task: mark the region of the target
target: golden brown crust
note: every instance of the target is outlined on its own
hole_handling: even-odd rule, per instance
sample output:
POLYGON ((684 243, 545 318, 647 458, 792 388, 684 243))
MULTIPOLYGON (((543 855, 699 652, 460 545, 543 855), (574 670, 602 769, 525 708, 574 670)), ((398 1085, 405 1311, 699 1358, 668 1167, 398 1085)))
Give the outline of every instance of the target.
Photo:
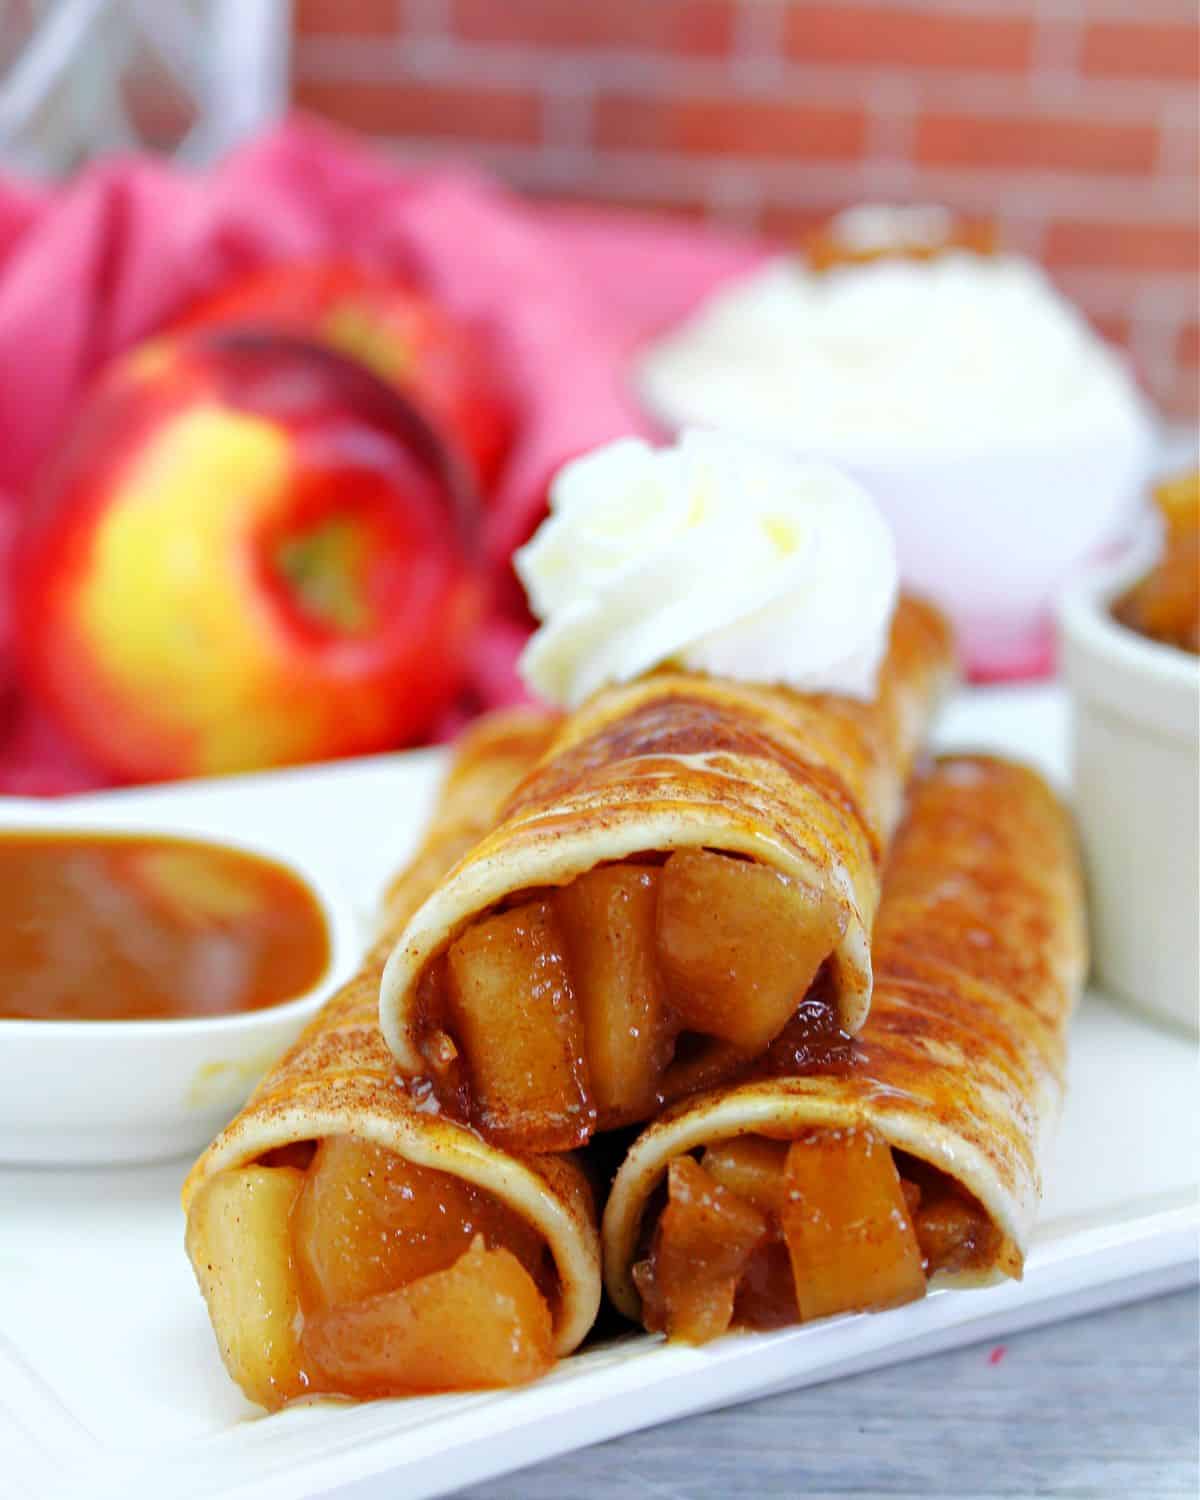
POLYGON ((953 674, 950 629, 934 608, 907 597, 898 606, 876 700, 863 702, 666 671, 602 692, 565 721, 546 754, 515 791, 499 825, 462 860, 411 920, 387 965, 381 996, 381 1028, 403 1070, 421 1073, 417 992, 422 972, 481 912, 524 889, 564 884, 595 865, 650 851, 702 846, 750 856, 810 886, 833 892, 842 909, 841 938, 834 956, 835 998, 843 1026, 857 1031, 869 1009, 871 986, 869 937, 878 901, 881 861, 900 813, 903 790, 935 706, 953 674))
POLYGON ((557 723, 551 714, 524 709, 492 715, 478 722, 461 740, 433 819, 410 865, 393 881, 385 897, 380 936, 361 968, 329 1001, 258 1087, 245 1107, 194 1165, 182 1189, 185 1212, 203 1180, 226 1168, 250 1164, 277 1147, 350 1131, 423 1165, 455 1174, 495 1194, 541 1229, 556 1260, 560 1289, 555 1332, 560 1354, 576 1346, 590 1328, 600 1300, 597 1211, 587 1177, 575 1157, 515 1157, 494 1149, 467 1128, 428 1112, 429 1101, 413 1097, 404 1089, 378 1027, 378 992, 383 963, 398 931, 453 861, 486 830, 520 777, 545 749, 557 723))
POLYGON ((892 848, 874 940, 875 990, 870 1019, 852 1045, 792 1076, 765 1077, 713 1092, 667 1111, 634 1145, 616 1178, 604 1221, 606 1283, 617 1306, 636 1317, 638 1301, 630 1276, 642 1211, 671 1158, 717 1138, 752 1132, 788 1138, 807 1125, 869 1123, 893 1145, 948 1173, 981 1202, 998 1230, 990 1273, 1019 1276, 1036 1210, 1046 1138, 1056 1121, 1064 1088, 1066 1027, 1087 970, 1083 888, 1070 818, 1041 778, 1026 768, 986 755, 944 758, 914 785, 908 816, 892 848))
POLYGON ((383 895, 377 936, 372 952, 380 968, 409 918, 434 889, 441 878, 492 827, 514 788, 546 751, 560 723, 559 716, 539 708, 519 707, 487 714, 465 730, 454 745, 454 755, 424 838, 408 864, 396 875, 383 895))

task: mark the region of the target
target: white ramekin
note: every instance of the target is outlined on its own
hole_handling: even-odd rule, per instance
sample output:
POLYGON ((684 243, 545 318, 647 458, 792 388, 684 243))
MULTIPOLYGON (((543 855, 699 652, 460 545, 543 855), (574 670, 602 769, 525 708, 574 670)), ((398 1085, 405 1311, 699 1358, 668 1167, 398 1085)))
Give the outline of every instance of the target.
POLYGON ((1196 1033, 1200 999, 1200 661, 1181 650, 1151 641, 1117 623, 1110 614, 1113 600, 1149 566, 1150 559, 1142 549, 1137 555, 1079 580, 1064 594, 1058 610, 1061 660, 1072 702, 1075 797, 1090 889, 1091 935, 1095 975, 1102 988, 1167 1021, 1196 1033))
POLYGON ((103 832, 112 830, 215 839, 223 846, 286 862, 314 890, 329 924, 331 955, 325 974, 307 994, 269 1008, 230 1015, 172 1020, 94 1021, 40 1021, 0 1018, 0 1165, 90 1165, 159 1161, 196 1153, 234 1115, 262 1074, 291 1043, 335 987, 351 973, 363 947, 362 923, 320 867, 252 833, 232 839, 203 819, 168 813, 170 788, 87 798, 84 812, 73 798, 38 803, 0 799, 0 830, 103 832))
POLYGON ((953 621, 962 658, 976 671, 1005 675, 1045 652, 1056 598, 1085 561, 1132 534, 1155 447, 1154 433, 1148 424, 1142 429, 1021 443, 963 454, 881 452, 865 448, 830 451, 825 455, 855 476, 876 500, 893 529, 902 576, 909 587, 939 603, 953 621))
MULTIPOLYGON (((1022 675, 1044 659, 1057 596, 1084 564, 1132 536, 1161 437, 1148 406, 1138 404, 1125 423, 1110 428, 1022 437, 985 446, 961 444, 952 431, 939 443, 890 444, 867 433, 837 442, 810 435, 745 431, 758 441, 833 463, 857 479, 877 502, 893 531, 901 573, 907 586, 935 600, 953 622, 961 656, 970 668, 986 676, 1022 675)), ((666 433, 714 425, 712 404, 654 374, 654 345, 633 366, 636 398, 666 433)), ((742 430, 734 414, 714 424, 735 433, 742 430)))

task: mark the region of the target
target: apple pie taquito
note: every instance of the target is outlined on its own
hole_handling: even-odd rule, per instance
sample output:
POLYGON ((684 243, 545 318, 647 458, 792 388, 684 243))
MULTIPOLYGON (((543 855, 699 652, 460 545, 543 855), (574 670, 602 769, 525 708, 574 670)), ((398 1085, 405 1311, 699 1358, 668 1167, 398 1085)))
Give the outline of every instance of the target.
POLYGON ((872 984, 870 942, 884 858, 902 807, 903 790, 937 704, 954 674, 950 630, 935 609, 913 598, 900 599, 872 698, 812 693, 667 668, 598 692, 567 718, 541 761, 516 790, 496 827, 443 880, 411 919, 386 966, 381 993, 382 1031, 406 1076, 426 1079, 444 1110, 506 1148, 557 1152, 582 1145, 595 1132, 646 1121, 667 1101, 734 1073, 773 1042, 800 1008, 812 1027, 853 1034, 868 1014, 872 984))
POLYGON ((536 1377, 581 1341, 593 1323, 600 1300, 598 1214, 585 1173, 575 1156, 509 1155, 440 1113, 431 1095, 400 1080, 377 1026, 381 966, 398 930, 448 865, 485 832, 511 788, 547 745, 555 720, 542 712, 515 709, 483 720, 464 736, 425 841, 386 895, 381 936, 357 975, 332 998, 193 1168, 183 1188, 187 1246, 227 1369, 249 1398, 271 1409, 314 1392, 360 1397, 512 1384, 536 1377))
POLYGON ((1086 969, 1084 895, 1068 813, 1036 773, 1000 759, 960 755, 942 760, 917 779, 889 860, 874 938, 874 995, 870 1018, 856 1038, 831 1046, 793 1022, 745 1079, 673 1106, 634 1142, 615 1178, 603 1221, 606 1287, 618 1309, 651 1329, 700 1344, 732 1328, 766 1328, 901 1304, 923 1296, 930 1281, 968 1286, 1021 1275, 1040 1193, 1040 1171, 1063 1094, 1067 1027, 1086 969))

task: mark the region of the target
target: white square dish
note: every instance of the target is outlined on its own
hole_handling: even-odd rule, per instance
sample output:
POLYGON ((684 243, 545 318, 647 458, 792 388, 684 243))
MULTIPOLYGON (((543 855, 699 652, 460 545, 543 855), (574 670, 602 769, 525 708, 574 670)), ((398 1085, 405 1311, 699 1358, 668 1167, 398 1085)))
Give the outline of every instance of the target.
MULTIPOLYGON (((333 1493, 365 1496, 367 1484, 386 1475, 390 1491, 408 1497, 436 1495, 579 1446, 680 1415, 910 1357, 1189 1283, 1197 1278, 1197 1165, 1200 1131, 1194 1045, 1092 994, 1073 1024, 1069 1103, 1050 1170, 1042 1218, 1023 1282, 977 1292, 941 1292, 886 1314, 851 1317, 768 1335, 734 1335, 701 1349, 669 1348, 653 1337, 633 1334, 586 1348, 537 1385, 514 1391, 350 1405, 326 1401, 263 1418, 242 1397, 223 1370, 184 1251, 178 1191, 187 1164, 60 1170, 0 1170, 0 1495, 196 1499, 294 1500, 333 1493)), ((426 816, 440 761, 423 753, 217 783, 121 794, 75 803, 82 824, 98 804, 139 817, 150 802, 166 824, 243 840, 314 869, 364 916, 426 816)), ((945 745, 1002 750, 1036 762, 1061 782, 1066 764, 1065 703, 1057 688, 965 693, 950 709, 938 738, 945 745)))

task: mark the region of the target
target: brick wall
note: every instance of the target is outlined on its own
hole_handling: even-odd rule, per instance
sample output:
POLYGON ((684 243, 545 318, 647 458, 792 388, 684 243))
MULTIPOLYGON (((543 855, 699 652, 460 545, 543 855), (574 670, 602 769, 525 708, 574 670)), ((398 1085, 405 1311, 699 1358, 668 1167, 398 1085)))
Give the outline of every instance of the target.
POLYGON ((669 210, 787 237, 845 203, 863 198, 933 200, 998 217, 1007 241, 1041 258, 1107 334, 1128 345, 1154 394, 1176 416, 1195 418, 1198 404, 1198 103, 1200 26, 1193 0, 636 0, 296 0, 295 102, 425 157, 468 154, 522 188, 542 195, 669 210))

